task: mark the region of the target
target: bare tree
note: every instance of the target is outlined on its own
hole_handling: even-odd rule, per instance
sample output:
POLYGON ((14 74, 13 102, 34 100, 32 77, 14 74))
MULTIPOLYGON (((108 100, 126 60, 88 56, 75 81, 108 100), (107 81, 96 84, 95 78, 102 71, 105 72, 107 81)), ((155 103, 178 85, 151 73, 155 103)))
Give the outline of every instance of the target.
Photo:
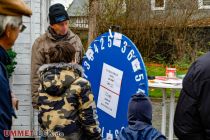
MULTIPOLYGON (((100 8, 96 9, 95 15, 97 13, 99 14, 94 16, 94 25, 97 30, 91 32, 96 36, 104 32, 106 32, 111 25, 117 25, 121 26, 122 33, 128 36, 136 45, 140 51, 143 56, 145 60, 160 59, 157 57, 162 57, 166 63, 173 63, 181 59, 187 55, 189 56, 189 59, 193 60, 196 56, 196 51, 206 45, 205 39, 203 39, 204 35, 202 37, 203 31, 201 28, 195 28, 196 25, 192 25, 196 22, 201 18, 205 19, 205 13, 201 13, 198 9, 197 0, 187 0, 183 1, 171 0, 167 1, 167 5, 165 10, 159 11, 155 11, 151 10, 150 3, 149 1, 143 0, 100 0, 100 8)), ((158 4, 162 5, 161 3, 158 4)))
POLYGON ((89 29, 88 38, 88 45, 90 45, 90 44, 96 36, 97 32, 96 22, 97 20, 97 16, 99 8, 99 0, 89 0, 89 14, 88 18, 89 16, 89 21, 88 25, 89 29))

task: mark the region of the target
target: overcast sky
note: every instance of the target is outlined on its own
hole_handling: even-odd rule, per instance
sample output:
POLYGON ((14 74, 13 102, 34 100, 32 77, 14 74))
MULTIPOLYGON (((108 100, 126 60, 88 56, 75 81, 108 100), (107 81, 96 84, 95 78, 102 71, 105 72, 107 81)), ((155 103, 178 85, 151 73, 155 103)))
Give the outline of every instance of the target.
POLYGON ((51 0, 51 4, 59 3, 63 4, 67 9, 68 7, 72 2, 74 0, 51 0))

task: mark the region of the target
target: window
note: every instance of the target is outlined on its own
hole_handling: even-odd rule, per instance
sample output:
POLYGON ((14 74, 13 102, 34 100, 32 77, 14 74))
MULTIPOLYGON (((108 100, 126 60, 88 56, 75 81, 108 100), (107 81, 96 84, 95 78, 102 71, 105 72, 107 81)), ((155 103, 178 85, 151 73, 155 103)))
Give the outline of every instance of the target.
POLYGON ((154 10, 165 10, 165 0, 151 0, 151 9, 154 10))
POLYGON ((155 7, 164 7, 164 0, 156 0, 155 3, 155 7))
POLYGON ((199 9, 210 9, 210 0, 198 0, 198 5, 199 9))

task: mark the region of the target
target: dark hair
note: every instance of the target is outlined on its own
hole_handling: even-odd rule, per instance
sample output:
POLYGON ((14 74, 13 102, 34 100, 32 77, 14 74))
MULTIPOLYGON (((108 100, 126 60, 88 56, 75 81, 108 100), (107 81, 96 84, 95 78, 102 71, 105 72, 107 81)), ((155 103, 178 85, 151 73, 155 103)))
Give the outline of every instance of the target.
POLYGON ((75 57, 76 49, 68 42, 63 42, 58 44, 54 47, 51 47, 48 52, 49 57, 50 61, 50 63, 58 63, 62 62, 66 63, 73 62, 71 61, 75 59, 75 57))

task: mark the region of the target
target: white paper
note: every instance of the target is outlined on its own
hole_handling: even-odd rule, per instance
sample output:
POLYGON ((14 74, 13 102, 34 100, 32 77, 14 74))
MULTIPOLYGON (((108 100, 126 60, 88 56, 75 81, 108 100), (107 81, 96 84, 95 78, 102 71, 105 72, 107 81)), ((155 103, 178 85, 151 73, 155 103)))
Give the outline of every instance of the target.
POLYGON ((131 62, 134 73, 135 72, 139 70, 141 70, 140 63, 137 57, 136 59, 131 62))
POLYGON ((91 60, 92 62, 94 59, 94 55, 93 57, 94 53, 92 49, 88 49, 86 53, 86 55, 89 61, 91 60))
POLYGON ((113 134, 111 133, 107 133, 106 136, 106 140, 113 140, 113 134))
POLYGON ((182 84, 182 81, 184 80, 180 79, 173 79, 161 80, 155 79, 154 81, 158 83, 162 83, 173 84, 182 84))
POLYGON ((114 46, 121 47, 122 34, 119 33, 115 33, 114 35, 113 44, 114 46))
POLYGON ((118 105, 119 98, 121 86, 122 79, 123 73, 122 71, 113 67, 109 65, 104 63, 103 65, 101 81, 99 90, 99 94, 98 98, 97 107, 99 108, 108 114, 115 118, 116 118, 116 116, 118 105))

